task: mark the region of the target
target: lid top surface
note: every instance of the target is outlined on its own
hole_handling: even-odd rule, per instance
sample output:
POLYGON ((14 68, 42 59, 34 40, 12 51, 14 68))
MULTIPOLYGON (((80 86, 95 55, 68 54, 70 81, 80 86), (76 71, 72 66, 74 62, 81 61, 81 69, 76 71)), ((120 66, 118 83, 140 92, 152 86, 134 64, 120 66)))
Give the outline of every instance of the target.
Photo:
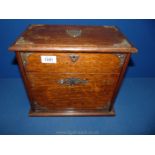
POLYGON ((92 51, 116 51, 120 50, 121 51, 136 52, 137 50, 131 44, 123 34, 114 26, 76 26, 56 25, 30 25, 27 29, 16 41, 10 48, 10 50, 15 51, 27 51, 25 50, 34 51, 58 51, 62 50, 67 51, 92 51))

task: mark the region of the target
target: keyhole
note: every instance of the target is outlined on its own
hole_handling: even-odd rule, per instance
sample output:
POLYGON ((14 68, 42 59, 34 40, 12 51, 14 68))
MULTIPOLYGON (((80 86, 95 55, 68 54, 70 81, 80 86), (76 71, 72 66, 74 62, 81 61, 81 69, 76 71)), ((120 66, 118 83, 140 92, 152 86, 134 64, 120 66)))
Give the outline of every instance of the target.
POLYGON ((74 59, 77 57, 73 56, 73 60, 74 59))
POLYGON ((71 54, 70 57, 73 62, 77 61, 79 57, 78 55, 71 54))

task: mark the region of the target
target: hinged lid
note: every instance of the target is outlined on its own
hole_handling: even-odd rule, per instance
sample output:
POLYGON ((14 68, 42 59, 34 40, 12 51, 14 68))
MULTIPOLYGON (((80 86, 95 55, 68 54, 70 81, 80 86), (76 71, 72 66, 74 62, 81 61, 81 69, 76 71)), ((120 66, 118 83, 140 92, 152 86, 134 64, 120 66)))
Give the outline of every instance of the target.
POLYGON ((80 26, 50 25, 32 25, 27 28, 27 29, 16 41, 9 49, 9 50, 14 51, 34 51, 32 52, 38 51, 55 52, 59 51, 64 52, 70 51, 91 52, 136 52, 137 50, 118 29, 114 26, 80 26))

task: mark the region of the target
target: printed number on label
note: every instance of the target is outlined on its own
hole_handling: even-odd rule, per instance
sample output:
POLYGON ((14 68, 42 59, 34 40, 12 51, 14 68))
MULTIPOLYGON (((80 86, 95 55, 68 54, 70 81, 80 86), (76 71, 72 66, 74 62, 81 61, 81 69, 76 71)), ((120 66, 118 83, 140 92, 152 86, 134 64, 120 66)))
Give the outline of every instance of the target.
POLYGON ((56 61, 56 56, 41 56, 41 62, 44 63, 56 63, 57 59, 56 61))

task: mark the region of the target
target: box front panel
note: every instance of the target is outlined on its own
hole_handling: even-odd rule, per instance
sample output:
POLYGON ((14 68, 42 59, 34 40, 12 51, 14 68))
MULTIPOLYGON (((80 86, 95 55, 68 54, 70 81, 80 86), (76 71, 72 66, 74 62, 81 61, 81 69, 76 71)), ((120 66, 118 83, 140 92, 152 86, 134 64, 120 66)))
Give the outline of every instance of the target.
POLYGON ((58 110, 63 109, 61 110, 72 109, 108 109, 113 93, 115 87, 118 79, 119 74, 54 74, 56 75, 50 74, 40 74, 32 72, 27 74, 29 81, 31 85, 31 88, 34 99, 34 103, 47 110, 57 109, 58 110))
POLYGON ((93 53, 95 54, 81 53, 76 54, 70 53, 25 53, 21 53, 22 60, 33 98, 33 108, 37 111, 42 111, 63 110, 61 111, 70 110, 106 110, 108 111, 111 104, 113 95, 118 81, 120 73, 126 57, 126 54, 107 54, 93 53))
POLYGON ((30 72, 59 73, 111 73, 120 73, 120 72, 122 65, 122 60, 124 63, 124 60, 126 56, 126 54, 111 54, 91 53, 43 53, 21 53, 22 58, 25 66, 25 70, 30 72))

